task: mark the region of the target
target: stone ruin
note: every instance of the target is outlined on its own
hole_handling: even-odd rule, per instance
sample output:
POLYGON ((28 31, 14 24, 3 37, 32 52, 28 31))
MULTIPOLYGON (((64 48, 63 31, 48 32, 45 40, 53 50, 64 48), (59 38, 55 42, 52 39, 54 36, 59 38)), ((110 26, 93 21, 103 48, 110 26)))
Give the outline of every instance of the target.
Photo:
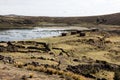
POLYGON ((85 31, 77 30, 75 31, 71 31, 69 35, 69 33, 61 33, 61 36, 74 35, 79 34, 80 37, 86 36, 86 32, 85 31))
POLYGON ((67 69, 68 71, 72 71, 74 73, 81 74, 87 77, 93 77, 89 74, 93 74, 99 72, 100 70, 113 71, 120 71, 120 66, 118 65, 106 62, 107 61, 96 60, 95 62, 91 64, 92 63, 84 64, 80 64, 75 66, 69 65, 68 65, 67 69))
POLYGON ((35 42, 35 41, 18 41, 18 42, 4 42, 5 45, 2 45, 1 43, 3 42, 0 43, 0 52, 41 52, 41 51, 47 52, 47 51, 50 51, 51 50, 51 47, 50 44, 44 43, 44 42, 35 42), (6 45, 6 46, 5 46, 6 45))
POLYGON ((67 36, 67 33, 61 33, 61 36, 67 36))
POLYGON ((0 61, 3 61, 5 65, 6 63, 13 64, 14 63, 14 59, 13 59, 10 57, 6 57, 2 55, 0 55, 0 61))

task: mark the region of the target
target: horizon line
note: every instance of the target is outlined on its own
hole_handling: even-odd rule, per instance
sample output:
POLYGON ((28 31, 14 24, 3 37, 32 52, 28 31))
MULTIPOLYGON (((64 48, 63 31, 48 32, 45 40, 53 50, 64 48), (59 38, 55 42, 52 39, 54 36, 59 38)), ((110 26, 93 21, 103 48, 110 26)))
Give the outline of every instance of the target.
POLYGON ((107 13, 101 14, 92 15, 80 16, 44 16, 40 15, 42 16, 34 15, 29 15, 17 14, 12 13, 14 14, 0 14, 0 16, 24 16, 28 17, 26 16, 31 17, 87 17, 100 16, 110 15, 115 14, 119 14, 120 12, 115 12, 111 13, 107 13))

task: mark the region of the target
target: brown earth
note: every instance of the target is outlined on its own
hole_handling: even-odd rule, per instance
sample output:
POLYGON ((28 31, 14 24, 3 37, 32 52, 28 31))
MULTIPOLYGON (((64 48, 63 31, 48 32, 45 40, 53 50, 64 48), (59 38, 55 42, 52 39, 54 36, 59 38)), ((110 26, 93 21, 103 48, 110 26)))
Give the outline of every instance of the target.
POLYGON ((14 15, 4 16, 0 16, 0 28, 13 28, 11 27, 18 28, 25 28, 39 26, 63 26, 70 25, 81 24, 79 25, 84 24, 82 25, 94 24, 98 25, 99 24, 116 25, 120 25, 120 13, 116 13, 114 14, 104 15, 96 16, 80 17, 42 17, 26 16, 20 16, 14 15))
POLYGON ((114 27, 105 27, 105 30, 97 29, 96 29, 89 31, 79 31, 68 33, 67 34, 67 35, 50 38, 37 39, 26 41, 1 42, 0 45, 0 60, 1 68, 0 68, 2 73, 0 75, 1 77, 13 79, 12 75, 14 75, 16 80, 25 77, 23 73, 28 74, 25 76, 30 76, 29 72, 33 74, 34 74, 32 78, 27 77, 28 80, 38 80, 36 79, 49 80, 49 79, 56 80, 84 80, 94 80, 98 79, 107 80, 114 80, 114 76, 116 76, 116 71, 120 70, 120 42, 120 36, 118 28, 114 27), (41 77, 38 76, 41 75, 41 77))

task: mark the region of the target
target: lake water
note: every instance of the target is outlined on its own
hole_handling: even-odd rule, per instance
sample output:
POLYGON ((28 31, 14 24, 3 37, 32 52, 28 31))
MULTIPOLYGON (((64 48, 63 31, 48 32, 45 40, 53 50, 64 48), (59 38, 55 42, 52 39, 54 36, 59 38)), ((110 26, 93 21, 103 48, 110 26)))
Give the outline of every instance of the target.
POLYGON ((59 36, 62 32, 66 32, 62 29, 57 29, 43 28, 35 28, 31 29, 14 29, 4 30, 0 30, 0 41, 7 41, 22 40, 31 39, 42 38, 46 37, 59 36))
POLYGON ((31 39, 42 38, 49 37, 58 36, 62 34, 60 33, 67 32, 66 30, 69 30, 71 28, 34 28, 32 29, 12 29, 4 30, 0 30, 0 41, 9 41, 22 40, 31 39))

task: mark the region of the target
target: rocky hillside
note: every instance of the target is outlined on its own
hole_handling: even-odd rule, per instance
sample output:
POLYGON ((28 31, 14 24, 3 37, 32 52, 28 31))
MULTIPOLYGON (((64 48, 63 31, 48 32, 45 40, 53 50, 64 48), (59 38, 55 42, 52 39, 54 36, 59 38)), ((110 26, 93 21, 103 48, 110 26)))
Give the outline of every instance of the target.
POLYGON ((0 27, 11 27, 9 26, 13 27, 14 26, 19 27, 23 26, 21 27, 26 26, 34 26, 47 25, 45 24, 50 25, 69 25, 76 24, 87 23, 100 24, 115 25, 120 25, 120 13, 115 13, 117 14, 103 15, 99 16, 95 16, 79 17, 40 17, 24 16, 10 15, 4 16, 0 16, 0 27))
MULTIPOLYGON (((105 30, 94 29, 87 31, 89 30, 79 31, 72 31, 68 33, 62 33, 61 36, 49 38, 36 39, 27 41, 17 41, 7 42, 1 41, 0 44, 0 80, 51 80, 120 80, 120 34, 116 32, 114 27, 114 30, 108 31, 110 27, 106 27, 108 28, 105 32, 105 30)), ((120 33, 120 28, 116 28, 120 33)))

